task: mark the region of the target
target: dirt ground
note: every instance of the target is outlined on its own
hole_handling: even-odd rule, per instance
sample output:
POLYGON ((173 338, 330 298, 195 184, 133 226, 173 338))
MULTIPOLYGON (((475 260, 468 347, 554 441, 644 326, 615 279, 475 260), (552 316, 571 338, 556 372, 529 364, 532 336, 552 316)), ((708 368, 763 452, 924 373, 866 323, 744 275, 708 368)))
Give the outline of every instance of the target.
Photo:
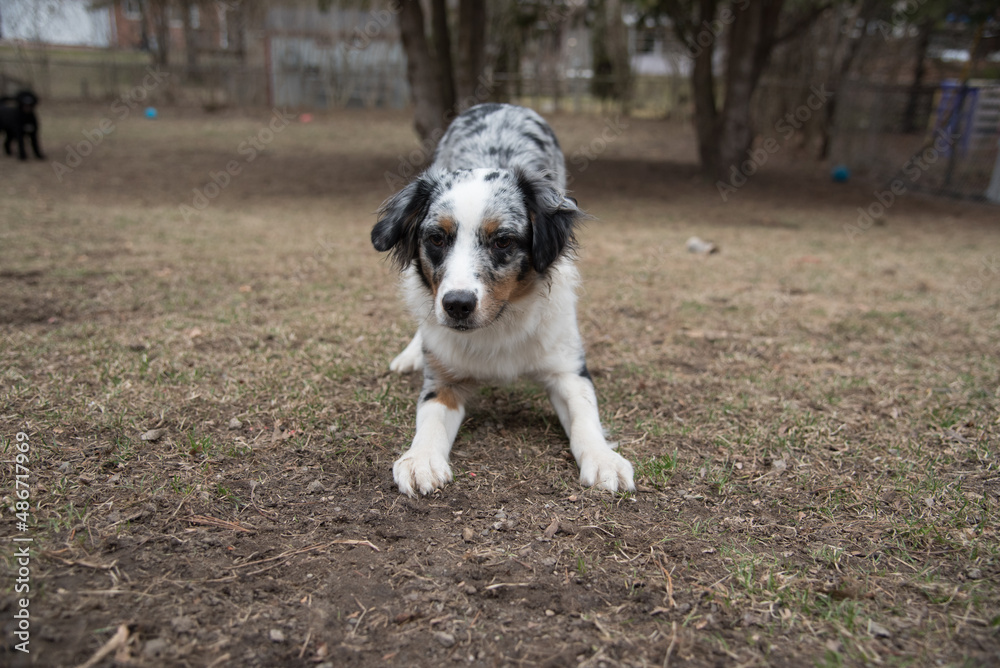
POLYGON ((42 115, 47 162, 0 159, 0 523, 6 572, 0 594, 2 665, 88 666, 737 666, 985 666, 1000 663, 1000 512, 1000 249, 997 207, 909 195, 892 204, 881 223, 852 229, 879 184, 835 184, 794 145, 787 145, 727 201, 696 172, 690 128, 663 122, 560 116, 551 119, 568 157, 574 195, 594 217, 581 233, 581 325, 605 423, 637 470, 638 493, 613 495, 584 489, 545 393, 529 383, 483 389, 471 406, 451 457, 456 481, 426 499, 401 498, 392 483, 391 464, 411 438, 419 378, 391 375, 387 364, 412 335, 391 268, 369 245, 374 211, 409 167, 415 144, 406 114, 353 112, 319 115, 309 123, 261 114, 208 115, 164 109, 154 122, 133 114, 93 141, 109 108, 55 107, 42 115), (718 244, 722 252, 700 257, 683 248, 693 234, 718 244), (14 650, 25 598, 30 615, 28 654, 14 650))

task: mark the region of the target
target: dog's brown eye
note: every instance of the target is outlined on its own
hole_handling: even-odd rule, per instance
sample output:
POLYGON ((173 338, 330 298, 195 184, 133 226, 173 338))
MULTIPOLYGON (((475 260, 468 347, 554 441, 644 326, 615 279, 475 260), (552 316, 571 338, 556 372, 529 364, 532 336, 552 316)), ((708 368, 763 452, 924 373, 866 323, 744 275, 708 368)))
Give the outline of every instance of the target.
POLYGON ((512 242, 511 237, 502 237, 494 240, 494 246, 498 249, 505 249, 509 248, 512 242))
POLYGON ((445 237, 440 234, 434 234, 428 237, 428 241, 433 245, 437 247, 443 246, 445 242, 445 237))

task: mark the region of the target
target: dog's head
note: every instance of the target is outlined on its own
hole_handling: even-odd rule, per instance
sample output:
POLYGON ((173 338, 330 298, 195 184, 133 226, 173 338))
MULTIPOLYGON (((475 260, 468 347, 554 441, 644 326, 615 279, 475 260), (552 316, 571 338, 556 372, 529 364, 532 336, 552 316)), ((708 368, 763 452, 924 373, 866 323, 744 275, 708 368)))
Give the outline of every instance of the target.
POLYGON ((21 90, 15 97, 17 104, 23 112, 28 113, 32 112, 38 103, 38 99, 36 95, 29 90, 21 90))
POLYGON ((400 269, 414 266, 434 301, 434 313, 439 324, 463 331, 485 327, 497 320, 509 304, 525 296, 558 258, 570 251, 574 243, 574 228, 582 214, 573 201, 566 198, 546 176, 518 170, 479 169, 450 172, 428 171, 383 204, 371 240, 378 251, 390 251, 400 269))

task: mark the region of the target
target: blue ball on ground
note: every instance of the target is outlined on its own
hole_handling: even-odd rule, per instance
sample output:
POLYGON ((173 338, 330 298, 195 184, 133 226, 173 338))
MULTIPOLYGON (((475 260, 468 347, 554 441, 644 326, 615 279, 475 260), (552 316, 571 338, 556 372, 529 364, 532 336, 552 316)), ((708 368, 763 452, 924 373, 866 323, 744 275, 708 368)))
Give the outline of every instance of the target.
POLYGON ((841 183, 847 182, 850 177, 850 172, 847 166, 839 165, 833 168, 831 172, 831 177, 834 182, 841 183))
POLYGON ((153 107, 147 107, 145 110, 145 116, 149 119, 156 119, 158 115, 157 109, 153 107))

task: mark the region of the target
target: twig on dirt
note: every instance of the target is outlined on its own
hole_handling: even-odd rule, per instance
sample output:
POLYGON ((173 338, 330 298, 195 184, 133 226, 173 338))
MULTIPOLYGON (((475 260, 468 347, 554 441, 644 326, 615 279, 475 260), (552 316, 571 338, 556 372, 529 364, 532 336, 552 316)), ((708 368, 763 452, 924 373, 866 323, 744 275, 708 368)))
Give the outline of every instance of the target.
POLYGON ((211 517, 199 515, 193 515, 186 518, 189 522, 197 524, 212 526, 250 533, 254 533, 256 531, 241 526, 235 523, 211 517))
POLYGON ((729 574, 718 580, 712 584, 707 587, 706 590, 714 590, 716 587, 732 577, 733 576, 729 574))
POLYGON ((254 494, 256 486, 256 483, 251 483, 250 504, 258 513, 272 520, 277 520, 280 515, 274 511, 266 511, 258 506, 254 498, 254 494))
POLYGON ((671 656, 676 644, 677 636, 677 621, 672 621, 672 632, 671 639, 669 644, 662 664, 663 668, 668 668, 671 656))
POLYGON ((667 600, 671 608, 676 607, 676 603, 673 597, 673 586, 671 574, 667 570, 660 561, 658 558, 655 562, 662 572, 665 578, 665 584, 667 596, 667 600))
POLYGON ((376 552, 380 552, 380 549, 368 540, 340 539, 334 540, 331 544, 361 545, 369 547, 376 552))
POLYGON ((436 625, 441 624, 455 617, 453 614, 448 614, 429 620, 428 625, 432 627, 436 625))
POLYGON ((311 638, 312 630, 311 632, 311 628, 307 633, 307 635, 298 655, 298 659, 302 659, 305 653, 311 638))
POLYGON ((43 556, 57 560, 68 566, 82 566, 98 570, 110 570, 117 564, 117 560, 112 561, 110 564, 102 564, 84 560, 72 560, 57 556, 53 553, 49 552, 42 552, 43 556))
POLYGON ((193 491, 191 491, 182 498, 179 504, 175 510, 170 517, 172 519, 177 516, 177 515, 185 503, 190 497, 193 493, 193 491))
POLYGON ((296 555, 316 550, 321 548, 328 547, 334 543, 322 543, 299 549, 287 551, 273 557, 258 560, 251 562, 247 562, 230 567, 232 571, 249 566, 272 562, 296 555))
POLYGON ((122 589, 110 589, 106 590, 75 590, 73 593, 80 595, 111 596, 124 595, 146 596, 152 598, 157 598, 157 595, 150 594, 146 592, 142 592, 122 589))
POLYGON ((604 533, 610 537, 614 537, 614 534, 600 526, 592 524, 590 525, 586 525, 578 528, 579 531, 590 529, 596 530, 604 533))
POLYGON ((109 528, 124 524, 143 516, 145 513, 145 511, 140 510, 120 519, 117 521, 108 525, 109 528))
POLYGON ((907 563, 904 561, 893 555, 889 555, 891 559, 895 560, 899 563, 904 565, 916 572, 920 570, 912 565, 907 563))
POLYGON ((591 665, 598 665, 598 663, 606 658, 605 654, 604 654, 606 647, 601 647, 603 648, 598 649, 596 653, 578 665, 578 668, 584 668, 591 665))
POLYGON ((227 662, 231 659, 231 653, 225 653, 217 658, 209 664, 208 663, 207 668, 214 668, 227 662))
POLYGON ((527 587, 532 586, 532 583, 495 583, 497 584, 490 585, 484 588, 484 591, 490 591, 501 588, 506 587, 527 587))
POLYGON ((104 645, 86 662, 77 668, 92 668, 98 664, 106 657, 127 643, 129 636, 129 630, 127 625, 122 624, 118 628, 114 636, 104 645))
POLYGON ((605 638, 609 639, 614 637, 610 630, 602 623, 597 615, 595 615, 589 620, 601 633, 605 638))
POLYGON ((362 612, 356 623, 353 625, 349 633, 349 637, 354 637, 369 609, 364 606, 357 597, 352 595, 352 596, 361 609, 362 612))
POLYGON ((635 560, 642 556, 645 553, 637 553, 637 555, 633 557, 629 557, 622 548, 618 548, 618 552, 623 556, 628 563, 630 563, 635 560))
MULTIPOLYGON (((277 563, 273 563, 294 555, 309 552, 317 549, 329 547, 335 544, 363 545, 371 548, 376 552, 380 551, 378 547, 366 540, 362 540, 340 539, 326 543, 318 544, 302 549, 285 552, 274 557, 254 561, 250 561, 230 567, 234 571, 248 566, 268 563, 272 563, 267 567, 249 572, 244 575, 247 577, 257 575, 281 565, 277 563)), ((226 577, 204 581, 213 583, 230 581, 237 576, 228 576, 226 577)))
POLYGON ((257 442, 261 437, 265 435, 266 431, 265 429, 261 428, 253 439, 248 445, 252 448, 257 442))
POLYGON ((635 406, 625 414, 622 414, 622 410, 624 410, 624 407, 619 408, 615 415, 613 419, 616 420, 625 419, 629 417, 636 412, 639 408, 639 406, 635 406))
POLYGON ((273 521, 277 520, 279 517, 279 513, 272 511, 268 511, 261 508, 255 503, 251 501, 251 507, 264 517, 273 521))

